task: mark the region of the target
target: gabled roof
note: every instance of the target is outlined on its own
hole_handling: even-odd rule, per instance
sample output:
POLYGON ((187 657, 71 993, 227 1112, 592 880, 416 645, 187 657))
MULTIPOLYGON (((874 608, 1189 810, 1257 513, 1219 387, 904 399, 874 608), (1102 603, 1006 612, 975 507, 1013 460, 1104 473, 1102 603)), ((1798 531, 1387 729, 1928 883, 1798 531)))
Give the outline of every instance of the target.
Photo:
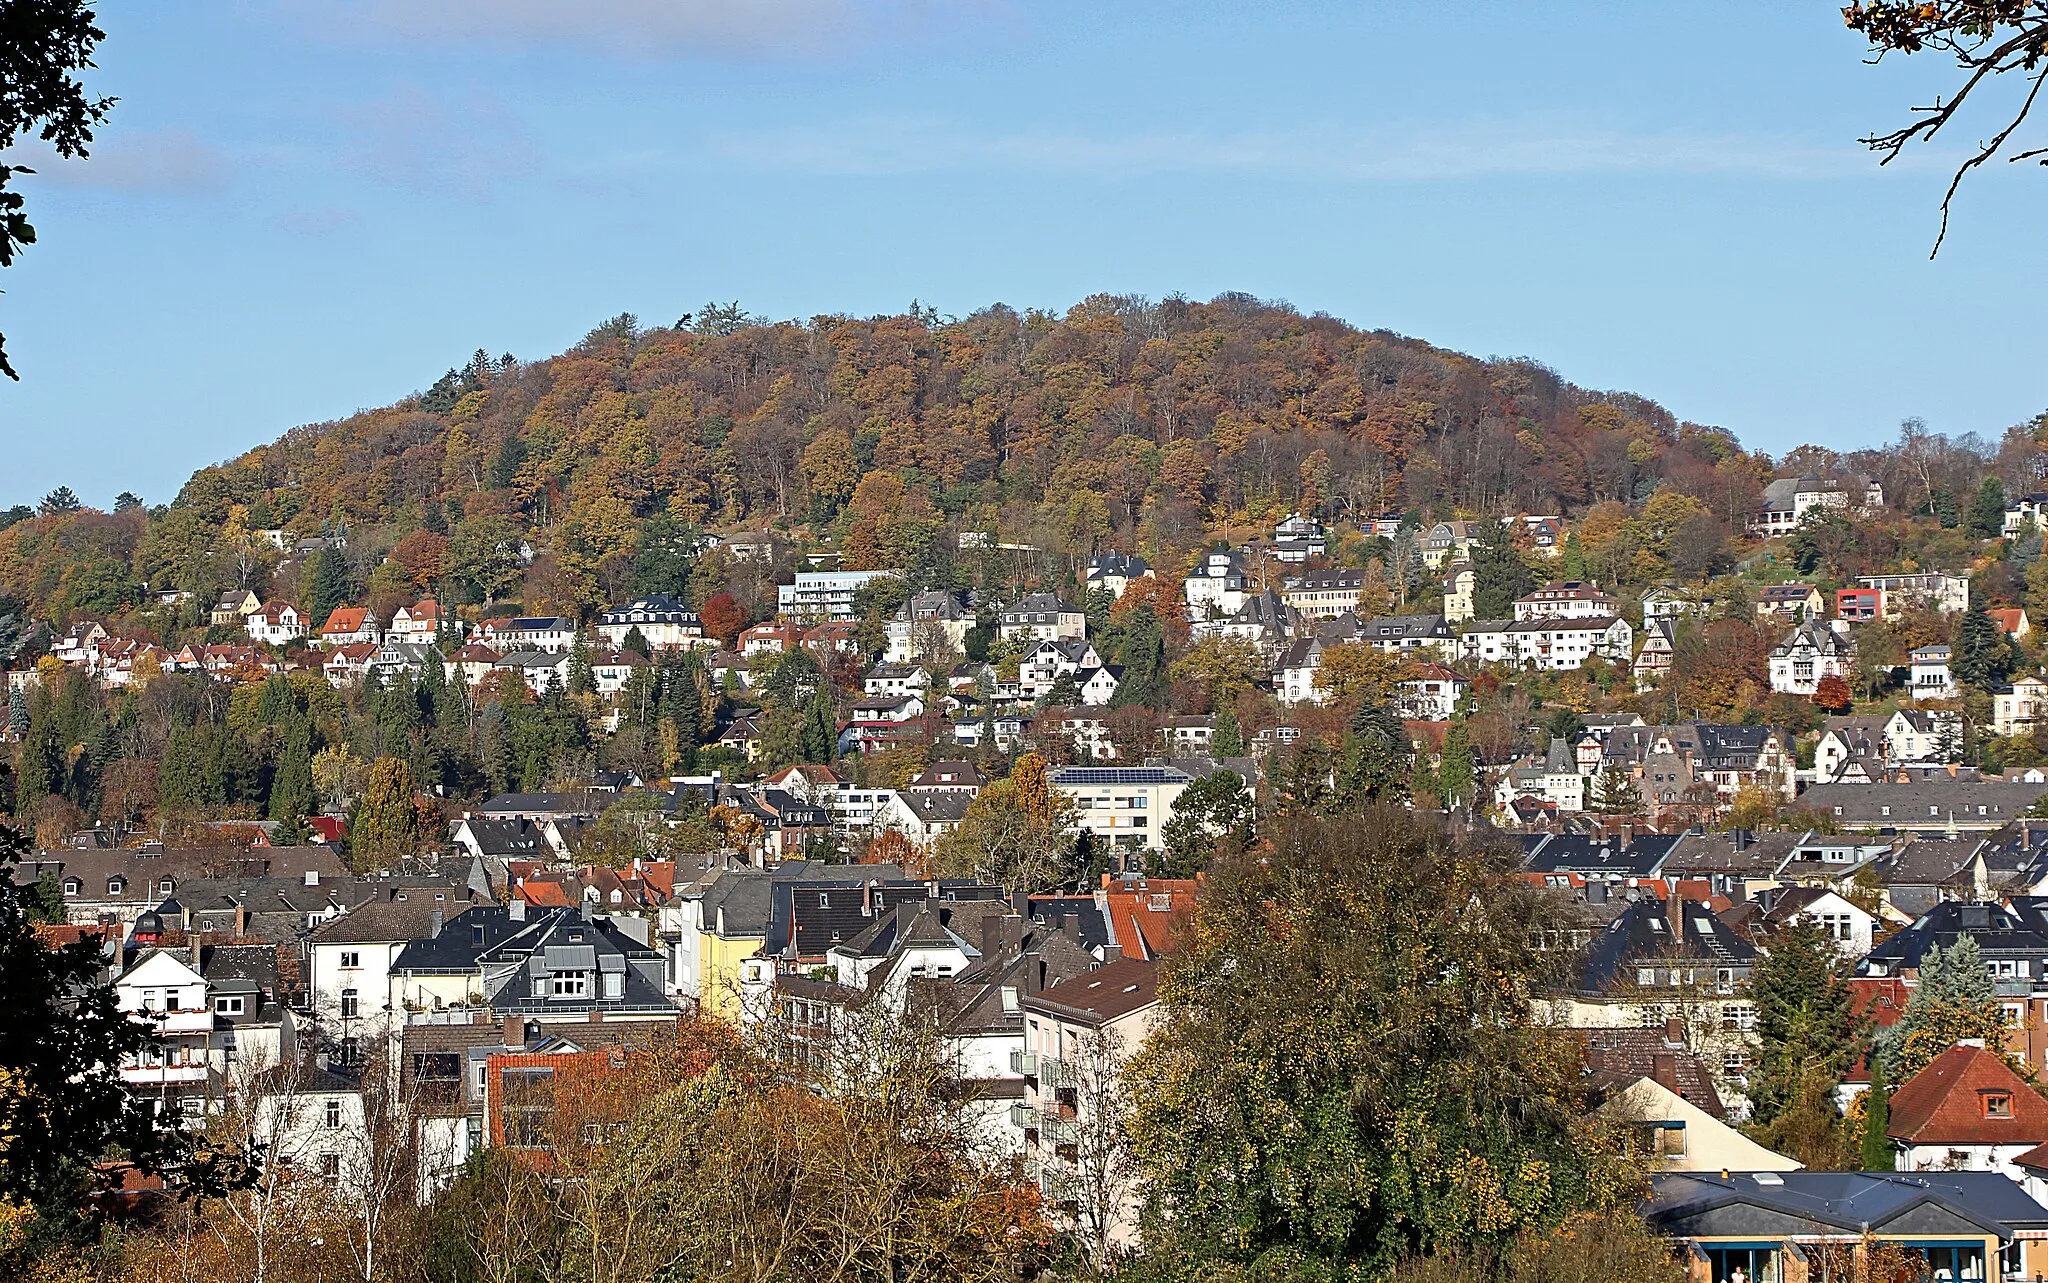
POLYGON ((1643 1211, 1654 1228, 1669 1232, 1718 1209, 1745 1205, 1774 1214, 1785 1224, 1803 1226, 1808 1234, 1833 1231, 1853 1236, 1867 1231, 1882 1233, 1885 1226, 1913 1211, 1931 1206, 1990 1235, 2009 1237, 2005 1227, 1967 1197, 1958 1197, 1956 1183, 1938 1183, 1924 1179, 1937 1173, 1801 1171, 1734 1173, 1724 1177, 1705 1172, 1665 1173, 1651 1176, 1652 1198, 1643 1211))
POLYGON ((1917 1145, 2038 1145, 2048 1141, 2048 1102, 1996 1055, 1982 1046, 1956 1044, 1933 1059, 1922 1071, 1901 1085, 1892 1097, 1889 1134, 1895 1140, 1917 1145), (2004 1094, 2009 1117, 1987 1117, 1986 1095, 2004 1094))

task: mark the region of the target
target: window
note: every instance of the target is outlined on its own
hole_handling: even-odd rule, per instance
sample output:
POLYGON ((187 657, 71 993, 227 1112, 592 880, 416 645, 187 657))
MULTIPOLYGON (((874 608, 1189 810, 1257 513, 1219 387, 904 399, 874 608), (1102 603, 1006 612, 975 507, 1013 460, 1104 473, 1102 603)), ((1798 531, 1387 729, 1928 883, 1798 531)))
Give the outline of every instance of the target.
POLYGON ((246 999, 244 995, 236 995, 217 995, 214 1002, 214 1012, 223 1015, 246 1015, 246 999))
POLYGON ((340 968, 345 969, 359 969, 361 965, 359 952, 351 950, 340 952, 340 968))
POLYGON ((125 893, 126 886, 125 879, 118 877, 108 878, 107 887, 107 895, 118 897, 125 893))
POLYGON ((341 991, 340 1000, 340 1014, 343 1019, 353 1019, 359 1015, 359 992, 354 988, 346 988, 341 991))
POLYGON ((329 1098, 324 1102, 324 1126, 329 1129, 338 1129, 342 1124, 342 1102, 338 1099, 329 1098))
POLYGON ((340 1155, 336 1153, 326 1153, 321 1156, 321 1178, 331 1184, 339 1182, 340 1177, 340 1155))
POLYGON ((1639 968, 1637 972, 1637 983, 1641 986, 1653 986, 1656 981, 1656 975, 1653 968, 1639 968))
POLYGON ((360 1056, 360 1039, 354 1036, 344 1036, 339 1042, 337 1057, 338 1062, 344 1065, 352 1065, 358 1063, 360 1056))
POLYGON ((74 896, 82 894, 82 881, 76 877, 65 879, 63 883, 63 893, 68 896, 74 896))
POLYGON ((588 995, 588 978, 586 973, 578 972, 554 974, 551 978, 551 996, 558 998, 571 997, 582 997, 588 995))
POLYGON ((158 895, 170 895, 174 890, 174 883, 172 879, 168 878, 159 879, 157 886, 158 895))

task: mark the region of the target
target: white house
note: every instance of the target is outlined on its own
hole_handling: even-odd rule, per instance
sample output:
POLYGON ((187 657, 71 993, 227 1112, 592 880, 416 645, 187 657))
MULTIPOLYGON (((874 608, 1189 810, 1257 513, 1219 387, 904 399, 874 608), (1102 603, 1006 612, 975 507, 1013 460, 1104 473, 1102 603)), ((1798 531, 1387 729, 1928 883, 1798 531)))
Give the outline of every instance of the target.
POLYGON ((1049 593, 1028 594, 1003 610, 999 622, 999 635, 1008 640, 1079 641, 1086 638, 1086 617, 1084 612, 1049 593))
POLYGON ((1324 644, 1317 636, 1294 639, 1283 652, 1275 667, 1273 681, 1276 698, 1285 705, 1320 704, 1324 694, 1316 682, 1324 644))
POLYGON ((1993 694, 1994 732, 2002 738, 2030 734, 2038 727, 2048 723, 2048 682, 2035 673, 2016 677, 2011 685, 1993 694))
POLYGON ((248 636, 256 642, 279 646, 306 636, 308 630, 297 608, 289 603, 271 601, 265 603, 256 611, 246 616, 244 623, 248 636))
POLYGON ((1768 662, 1771 690, 1779 693, 1812 696, 1823 679, 1831 675, 1852 681, 1855 652, 1854 642, 1843 632, 1819 622, 1799 624, 1769 655, 1768 662))
POLYGON ((1949 700, 1957 697, 1958 689, 1950 670, 1951 648, 1946 644, 1936 644, 1916 648, 1909 653, 1910 669, 1910 690, 1914 700, 1949 700))
POLYGON ((1154 578, 1154 571, 1142 557, 1109 551, 1092 558, 1085 575, 1084 591, 1091 592, 1098 588, 1108 591, 1112 596, 1121 597, 1131 582, 1144 578, 1154 578))
POLYGON ((574 619, 555 617, 518 617, 486 621, 481 628, 484 643, 501 652, 521 650, 537 650, 549 652, 567 652, 575 646, 577 631, 574 619))
POLYGON ((967 634, 975 623, 956 595, 950 592, 932 590, 913 593, 885 624, 886 643, 883 660, 892 664, 905 664, 927 657, 924 652, 945 650, 955 653, 964 652, 967 634))
POLYGON ((1515 648, 1515 663, 1544 670, 1566 671, 1581 668, 1587 660, 1596 656, 1625 662, 1631 658, 1633 629, 1624 618, 1595 616, 1579 618, 1554 619, 1538 618, 1520 621, 1508 626, 1515 648))
POLYGON ((597 632, 612 649, 624 649, 629 634, 637 629, 651 650, 686 650, 717 647, 717 639, 704 636, 700 617, 671 594, 651 594, 607 611, 598 619, 597 632))
POLYGON ((1931 608, 1943 614, 1962 614, 1970 608, 1970 582, 1967 575, 1941 572, 1918 572, 1901 574, 1859 576, 1856 582, 1859 587, 1879 591, 1883 605, 1883 618, 1894 621, 1908 609, 1931 608))
POLYGON ((1454 670, 1442 664, 1426 663, 1419 667, 1414 676, 1400 683, 1396 689, 1396 702, 1405 717, 1422 721, 1448 721, 1452 716, 1458 702, 1469 688, 1470 682, 1454 670))
POLYGON ((777 595, 778 612, 785 617, 809 620, 842 620, 855 618, 854 597, 856 592, 877 578, 898 573, 892 570, 797 571, 793 583, 778 586, 777 595))
POLYGON ((1617 614, 1617 603, 1613 597, 1600 591, 1596 585, 1579 581, 1561 581, 1541 587, 1513 603, 1515 621, 1554 619, 1560 620, 1611 617, 1617 614))
POLYGON ((1227 551, 1211 551, 1184 580, 1184 594, 1191 622, 1226 617, 1236 613, 1253 591, 1239 554, 1227 551))

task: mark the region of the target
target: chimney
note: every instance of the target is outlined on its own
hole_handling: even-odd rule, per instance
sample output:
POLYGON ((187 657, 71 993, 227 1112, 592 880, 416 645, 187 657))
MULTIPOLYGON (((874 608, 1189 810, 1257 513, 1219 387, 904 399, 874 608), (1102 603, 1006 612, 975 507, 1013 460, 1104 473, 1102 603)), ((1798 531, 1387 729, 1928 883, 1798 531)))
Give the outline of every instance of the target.
POLYGON ((1609 886, 1605 881, 1588 880, 1585 887, 1585 899, 1588 904, 1602 905, 1608 902, 1609 892, 1609 886))
POLYGON ((1004 920, 1003 916, 990 914, 983 917, 981 927, 980 953, 984 959, 994 958, 1003 952, 1004 920))
POLYGON ((1664 1029, 1664 1040, 1667 1046, 1677 1048, 1683 1047, 1685 1043, 1685 1030, 1682 1018, 1673 1016, 1666 1019, 1664 1029))
POLYGON ((246 935, 248 922, 248 913, 245 903, 237 902, 235 906, 235 936, 239 939, 246 935))
POLYGON ((441 933, 444 922, 444 911, 438 908, 431 911, 430 918, 429 938, 437 937, 441 933))
POLYGON ((506 1015, 503 1021, 503 1034, 505 1047, 523 1048, 526 1042, 525 1021, 524 1017, 516 1015, 506 1015))
POLYGON ((191 967, 196 971, 201 967, 202 959, 202 951, 201 936, 197 931, 189 934, 189 958, 191 967))
POLYGON ((509 899, 507 904, 508 916, 511 921, 518 922, 526 921, 526 903, 522 898, 515 896, 509 899))
POLYGON ((320 875, 317 869, 309 868, 303 874, 303 884, 307 887, 316 887, 320 885, 320 875))
POLYGON ((1658 1085, 1675 1094, 1680 1094, 1676 1074, 1676 1056, 1670 1052, 1657 1052, 1652 1055, 1651 1077, 1658 1085))

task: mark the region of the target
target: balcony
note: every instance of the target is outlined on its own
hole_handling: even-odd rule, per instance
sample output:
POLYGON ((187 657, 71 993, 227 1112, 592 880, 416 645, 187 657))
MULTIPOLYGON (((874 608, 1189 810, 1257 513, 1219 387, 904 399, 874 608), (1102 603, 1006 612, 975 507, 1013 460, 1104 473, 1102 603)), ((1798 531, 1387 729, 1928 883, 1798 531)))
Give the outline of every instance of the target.
POLYGON ((211 1033, 214 1028, 214 1013, 208 1008, 161 1011, 142 1010, 131 1013, 139 1019, 154 1025, 158 1032, 167 1036, 211 1033))
POLYGON ((203 1064, 174 1064, 157 1066, 123 1066, 120 1071, 122 1081, 133 1087, 149 1087, 163 1085, 203 1084, 207 1077, 207 1067, 203 1064))
POLYGON ((1021 1050, 1012 1050, 1009 1055, 1009 1066, 1012 1073, 1025 1077, 1037 1077, 1039 1068, 1039 1057, 1034 1053, 1021 1050))
POLYGON ((1011 1105, 1009 1111, 1009 1123, 1020 1130, 1034 1130, 1039 1124, 1038 1110, 1019 1102, 1011 1105))
POLYGON ((1079 1137, 1078 1124, 1073 1117, 1048 1109, 1038 1111, 1038 1124, 1041 1139, 1044 1143, 1053 1145, 1078 1143, 1079 1137))

